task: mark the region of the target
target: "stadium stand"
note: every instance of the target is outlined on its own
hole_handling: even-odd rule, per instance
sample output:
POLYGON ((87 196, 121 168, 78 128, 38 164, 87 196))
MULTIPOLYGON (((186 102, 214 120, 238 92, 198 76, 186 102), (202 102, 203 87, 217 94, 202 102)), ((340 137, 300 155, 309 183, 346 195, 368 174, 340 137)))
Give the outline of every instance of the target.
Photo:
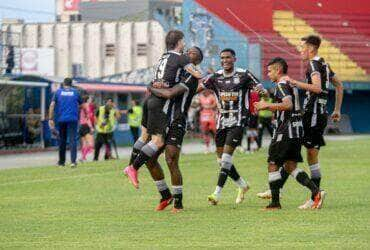
MULTIPOLYGON (((367 80, 368 78, 365 69, 361 68, 358 62, 360 60, 352 60, 345 52, 341 46, 343 41, 337 39, 335 44, 332 40, 328 40, 324 34, 331 34, 335 35, 344 34, 353 37, 352 31, 344 27, 340 30, 341 25, 337 25, 339 21, 333 21, 323 18, 321 22, 316 22, 317 25, 322 25, 319 30, 314 29, 308 22, 298 17, 291 11, 279 11, 274 11, 273 18, 273 28, 281 35, 287 39, 289 43, 297 47, 300 45, 300 38, 308 34, 316 34, 322 37, 322 44, 319 53, 328 61, 335 72, 340 75, 343 80, 367 80), (324 26, 327 22, 328 26, 324 26), (340 27, 335 27, 334 25, 338 26, 340 27)), ((348 41, 348 45, 357 44, 356 41, 350 40, 352 41, 348 41)), ((365 48, 364 53, 368 53, 370 56, 370 48, 365 48)), ((348 47, 347 51, 352 55, 353 48, 348 47)))
POLYGON ((196 2, 234 28, 248 37, 250 43, 257 43, 261 45, 262 55, 262 65, 275 56, 279 55, 286 58, 290 66, 290 76, 303 78, 303 71, 299 59, 295 55, 299 56, 297 48, 300 37, 310 34, 319 34, 323 39, 320 54, 324 57, 343 80, 354 81, 369 81, 370 64, 369 60, 370 54, 370 7, 368 2, 363 5, 350 3, 344 0, 332 1, 324 0, 320 2, 308 1, 298 1, 288 0, 284 1, 250 0, 241 3, 236 0, 225 1, 217 0, 196 0, 196 2))
POLYGON ((370 56, 370 15, 358 15, 360 16, 350 15, 322 14, 323 15, 311 14, 300 14, 299 17, 303 19, 312 27, 316 30, 325 38, 331 41, 333 45, 334 45, 342 51, 352 59, 356 61, 357 64, 369 74, 370 72, 370 63, 368 59, 370 56))

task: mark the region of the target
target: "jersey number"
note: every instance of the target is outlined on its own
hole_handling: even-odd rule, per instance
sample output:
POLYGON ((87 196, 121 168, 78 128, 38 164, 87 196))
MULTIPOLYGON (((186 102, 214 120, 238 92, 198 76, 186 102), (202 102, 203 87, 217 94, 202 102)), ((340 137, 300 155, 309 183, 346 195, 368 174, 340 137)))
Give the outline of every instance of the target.
POLYGON ((159 61, 159 63, 156 70, 156 74, 155 78, 158 80, 162 79, 164 75, 165 70, 168 60, 168 56, 164 56, 166 57, 162 57, 159 61))

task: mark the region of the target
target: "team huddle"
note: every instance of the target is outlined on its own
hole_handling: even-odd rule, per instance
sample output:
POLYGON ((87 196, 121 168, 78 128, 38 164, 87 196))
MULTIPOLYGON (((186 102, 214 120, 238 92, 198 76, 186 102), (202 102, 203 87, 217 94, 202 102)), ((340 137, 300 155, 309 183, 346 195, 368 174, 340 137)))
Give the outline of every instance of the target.
MULTIPOLYGON (((141 137, 134 143, 129 164, 123 171, 135 188, 139 188, 138 171, 143 164, 147 166, 161 196, 160 202, 156 208, 159 212, 174 202, 172 213, 182 211, 183 183, 179 163, 181 147, 186 130, 187 115, 193 96, 204 90, 213 91, 217 101, 218 112, 215 137, 217 160, 220 168, 215 191, 207 197, 209 204, 217 205, 221 198, 221 192, 229 176, 239 189, 235 203, 242 203, 249 188, 248 182, 239 174, 233 160, 233 152, 241 144, 244 128, 248 125, 251 115, 249 104, 251 91, 255 91, 262 96, 267 95, 267 91, 256 77, 249 71, 235 67, 236 54, 233 49, 226 48, 219 53, 222 69, 205 77, 199 68, 203 55, 201 49, 195 46, 184 52, 184 35, 181 31, 173 30, 166 35, 167 52, 162 55, 155 70, 153 80, 148 89, 151 94, 144 102, 141 137), (163 171, 158 161, 158 156, 164 152, 171 176, 172 192, 166 183, 163 171)), ((261 198, 269 198, 272 202, 264 209, 269 210, 280 209, 280 191, 290 174, 297 182, 309 189, 312 195, 299 209, 321 209, 326 194, 320 187, 321 175, 318 157, 320 147, 325 145, 323 135, 327 122, 327 105, 329 82, 334 84, 336 91, 336 102, 332 118, 335 122, 340 120, 340 109, 343 96, 341 83, 325 61, 317 55, 321 40, 316 35, 302 38, 301 59, 307 63, 306 82, 297 81, 288 76, 288 63, 282 58, 273 58, 267 66, 268 76, 274 84, 274 103, 265 102, 263 99, 253 105, 258 110, 269 110, 275 112, 276 125, 268 153, 268 178, 270 190, 257 195, 261 198), (303 160, 301 154, 301 144, 307 148, 307 160, 310 167, 311 177, 296 165, 303 160), (300 102, 298 89, 306 90, 306 97, 302 109, 300 102)))

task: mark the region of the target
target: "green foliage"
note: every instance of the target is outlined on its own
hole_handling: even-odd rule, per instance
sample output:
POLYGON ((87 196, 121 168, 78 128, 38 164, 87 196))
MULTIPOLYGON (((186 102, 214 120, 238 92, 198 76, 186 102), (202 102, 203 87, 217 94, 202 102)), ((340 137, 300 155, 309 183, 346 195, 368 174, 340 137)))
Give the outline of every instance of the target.
POLYGON ((140 189, 135 191, 120 171, 126 162, 117 161, 82 164, 77 169, 50 167, 9 170, 0 171, 0 248, 102 248, 107 249, 118 248, 173 249, 200 248, 294 248, 298 249, 327 248, 342 248, 346 249, 370 247, 370 184, 369 179, 370 153, 370 142, 365 140, 344 142, 330 142, 328 146, 322 149, 321 162, 323 177, 323 187, 328 193, 323 209, 316 211, 301 211, 296 208, 309 196, 309 192, 300 186, 292 179, 288 180, 283 196, 281 211, 270 212, 260 211, 268 202, 255 197, 257 192, 267 189, 266 150, 250 155, 244 155, 237 153, 234 158, 238 169, 252 186, 244 203, 238 206, 234 204, 236 193, 235 185, 229 180, 224 190, 221 202, 218 206, 212 207, 207 204, 206 198, 214 189, 216 183, 218 167, 214 155, 183 155, 181 159, 181 167, 184 177, 184 198, 185 212, 171 215, 170 210, 155 213, 154 208, 160 198, 146 168, 140 171, 140 189))

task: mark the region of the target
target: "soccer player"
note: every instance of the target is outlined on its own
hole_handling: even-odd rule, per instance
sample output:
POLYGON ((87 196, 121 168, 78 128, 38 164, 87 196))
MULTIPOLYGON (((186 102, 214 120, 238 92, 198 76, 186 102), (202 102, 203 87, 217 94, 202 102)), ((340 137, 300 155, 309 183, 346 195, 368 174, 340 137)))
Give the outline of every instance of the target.
MULTIPOLYGON (((318 50, 322 41, 318 36, 310 35, 301 39, 301 59, 307 63, 306 82, 301 82, 285 76, 286 81, 300 89, 306 90, 306 97, 304 101, 304 110, 303 121, 304 133, 303 144, 307 150, 307 160, 311 174, 311 178, 319 188, 321 183, 321 171, 318 157, 320 148, 325 145, 323 134, 327 124, 327 119, 328 115, 327 111, 328 91, 330 82, 334 85, 336 94, 335 103, 335 108, 330 118, 335 122, 340 121, 341 115, 341 108, 343 97, 343 87, 342 83, 324 60, 323 58, 318 56, 318 50)), ((313 203, 313 199, 309 199, 298 208, 302 209, 309 209, 313 203)), ((288 177, 282 168, 283 184, 288 177)))
POLYGON ((221 196, 221 191, 229 175, 240 189, 236 199, 237 204, 242 202, 249 187, 245 180, 240 176, 233 163, 232 156, 235 149, 241 142, 243 134, 243 130, 247 122, 248 110, 246 104, 248 102, 250 90, 260 82, 247 70, 238 69, 234 67, 236 60, 236 55, 234 50, 228 48, 221 51, 220 56, 222 69, 207 77, 202 84, 202 88, 210 89, 214 91, 218 100, 218 109, 217 129, 215 138, 218 161, 221 167, 216 188, 213 194, 208 196, 208 200, 211 205, 217 205, 221 196))
POLYGON ((283 78, 287 74, 288 66, 285 60, 281 58, 274 58, 268 65, 268 77, 276 84, 274 96, 275 103, 269 103, 262 100, 254 105, 259 110, 268 110, 276 112, 277 125, 269 148, 268 165, 268 176, 270 188, 272 195, 272 202, 264 209, 269 210, 281 209, 279 198, 279 194, 282 181, 279 166, 283 167, 287 173, 291 174, 300 184, 310 189, 313 202, 311 208, 315 209, 321 207, 324 197, 317 186, 302 169, 297 168, 297 162, 302 162, 301 149, 301 140, 303 133, 303 129, 298 89, 289 85, 283 78))
MULTIPOLYGON (((174 206, 172 210, 175 213, 183 210, 183 205, 182 201, 183 193, 183 184, 182 175, 179 166, 179 159, 183 138, 186 132, 186 124, 188 112, 193 96, 196 94, 198 86, 198 79, 186 71, 180 83, 171 88, 155 88, 151 86, 148 87, 151 93, 159 97, 172 100, 171 105, 173 108, 173 112, 169 129, 166 139, 165 154, 165 158, 170 171, 172 185, 173 197, 165 181, 163 172, 158 162, 158 155, 147 162, 147 166, 161 195, 161 199, 159 204, 156 208, 157 212, 163 210, 174 200, 174 206)), ((202 51, 197 47, 193 47, 188 50, 189 61, 196 65, 200 64, 203 59, 202 51)))
POLYGON ((210 90, 204 90, 200 95, 199 100, 200 98, 200 108, 201 106, 199 121, 200 119, 200 126, 204 142, 205 142, 206 149, 205 153, 209 153, 210 151, 210 142, 212 137, 213 139, 216 132, 216 113, 215 109, 217 108, 217 102, 215 97, 212 91, 210 90))
MULTIPOLYGON (((171 100, 158 97, 154 95, 150 95, 146 100, 143 108, 142 133, 140 137, 134 144, 129 166, 124 169, 124 173, 129 179, 136 189, 139 187, 138 176, 138 169, 157 153, 160 148, 164 146, 166 130, 169 124, 168 118, 170 114, 170 104, 171 100)), ((166 36, 166 46, 168 51, 162 55, 155 70, 153 82, 160 82, 164 85, 171 87, 179 83, 181 71, 185 69, 187 71, 198 78, 202 76, 189 61, 188 57, 182 54, 185 45, 184 42, 184 35, 181 31, 175 30, 170 30, 166 36)))

